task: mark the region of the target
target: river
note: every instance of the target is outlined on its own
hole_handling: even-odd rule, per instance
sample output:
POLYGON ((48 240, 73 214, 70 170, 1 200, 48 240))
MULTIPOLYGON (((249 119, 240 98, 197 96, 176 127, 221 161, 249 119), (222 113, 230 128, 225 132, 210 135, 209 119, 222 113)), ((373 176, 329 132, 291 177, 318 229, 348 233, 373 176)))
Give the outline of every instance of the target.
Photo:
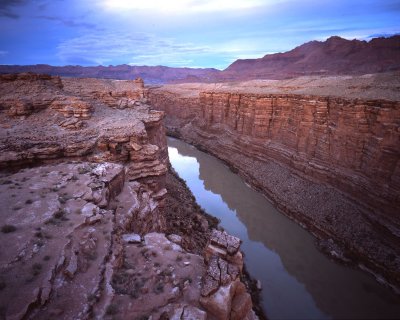
POLYGON ((239 176, 230 171, 226 165, 216 158, 198 150, 185 142, 172 138, 168 138, 168 147, 170 162, 180 177, 184 179, 201 207, 210 214, 220 219, 222 227, 243 241, 241 248, 245 255, 246 268, 252 277, 260 280, 262 284, 261 299, 262 305, 269 319, 355 319, 400 318, 400 297, 380 284, 369 274, 334 262, 315 248, 313 236, 282 214, 262 195, 248 186, 239 176))

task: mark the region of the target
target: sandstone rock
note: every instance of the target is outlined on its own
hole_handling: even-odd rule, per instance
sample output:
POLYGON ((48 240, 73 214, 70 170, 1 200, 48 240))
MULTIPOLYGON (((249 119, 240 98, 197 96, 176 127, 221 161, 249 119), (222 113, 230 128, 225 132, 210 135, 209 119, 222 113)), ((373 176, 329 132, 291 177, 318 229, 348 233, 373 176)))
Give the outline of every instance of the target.
POLYGON ((72 254, 70 258, 70 260, 67 267, 65 268, 64 273, 66 275, 70 278, 73 278, 78 268, 78 258, 76 252, 75 254, 75 250, 72 250, 72 254))
POLYGON ((251 295, 246 292, 245 292, 238 294, 236 293, 232 301, 232 308, 231 312, 230 317, 231 320, 240 320, 245 319, 246 315, 252 310, 252 306, 251 295))
POLYGON ((122 235, 122 238, 124 242, 129 243, 140 243, 141 241, 141 237, 140 235, 133 233, 129 233, 131 234, 126 234, 122 235))
POLYGON ((170 240, 172 242, 177 243, 175 244, 181 245, 182 239, 182 237, 178 235, 172 234, 171 234, 167 236, 168 240, 170 240))
POLYGON ((183 249, 178 245, 168 240, 164 234, 156 233, 149 233, 144 236, 144 241, 147 246, 152 247, 158 247, 162 248, 164 247, 168 247, 175 251, 182 251, 183 249))
POLYGON ((229 255, 232 255, 236 253, 239 249, 241 241, 239 238, 233 236, 228 234, 224 231, 222 232, 218 230, 214 229, 213 228, 212 233, 210 239, 211 244, 213 244, 226 249, 229 255))
POLYGON ((99 207, 94 204, 89 202, 81 209, 81 214, 86 217, 91 217, 99 213, 99 207))
POLYGON ((207 314, 203 310, 199 310, 201 309, 189 305, 189 306, 184 307, 183 313, 181 317, 182 320, 190 320, 194 319, 199 320, 206 320, 207 318, 207 314))
POLYGON ((192 320, 196 319, 201 320, 206 320, 207 318, 207 313, 202 310, 193 306, 189 305, 185 305, 178 308, 174 310, 173 314, 168 318, 171 320, 192 320))
POLYGON ((84 124, 83 122, 76 118, 70 118, 60 122, 60 124, 59 125, 64 128, 66 129, 75 130, 82 128, 84 124))
POLYGON ((225 320, 230 319, 231 312, 232 306, 232 301, 238 281, 237 279, 235 282, 232 282, 225 286, 221 286, 217 291, 210 296, 206 297, 201 296, 200 301, 201 305, 206 309, 208 313, 212 314, 216 319, 221 320, 225 320))
POLYGON ((91 105, 77 97, 58 97, 51 103, 50 107, 55 110, 59 112, 65 117, 73 117, 77 118, 88 119, 91 117, 92 109, 93 109, 91 105))

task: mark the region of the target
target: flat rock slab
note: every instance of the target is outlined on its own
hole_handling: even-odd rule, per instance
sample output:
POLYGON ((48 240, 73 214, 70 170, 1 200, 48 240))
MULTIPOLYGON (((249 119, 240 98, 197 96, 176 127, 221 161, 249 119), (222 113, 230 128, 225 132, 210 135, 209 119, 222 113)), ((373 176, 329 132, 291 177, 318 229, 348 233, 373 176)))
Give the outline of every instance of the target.
MULTIPOLYGON (((29 313, 35 319, 36 308, 27 309, 30 304, 34 304, 38 309, 42 308, 39 318, 73 319, 87 309, 89 304, 88 298, 101 282, 101 267, 110 247, 113 211, 100 209, 96 203, 95 192, 109 194, 111 186, 110 182, 123 173, 123 166, 116 164, 100 164, 76 162, 45 166, 21 170, 17 173, 0 176, 0 287, 0 307, 6 319, 21 318, 29 313), (89 186, 101 182, 98 190, 94 190, 89 186)), ((99 200, 108 201, 107 197, 99 200)))
POLYGON ((205 269, 203 257, 186 252, 179 246, 167 239, 166 235, 159 233, 149 233, 144 236, 144 241, 140 243, 128 243, 124 242, 118 259, 120 267, 114 269, 111 279, 111 283, 114 293, 109 303, 105 308, 104 315, 98 315, 107 319, 115 317, 122 319, 138 319, 151 316, 156 320, 163 314, 170 319, 174 318, 181 319, 181 314, 186 315, 183 319, 204 319, 205 313, 201 308, 199 304, 201 279, 205 269), (190 317, 196 315, 195 318, 190 317))

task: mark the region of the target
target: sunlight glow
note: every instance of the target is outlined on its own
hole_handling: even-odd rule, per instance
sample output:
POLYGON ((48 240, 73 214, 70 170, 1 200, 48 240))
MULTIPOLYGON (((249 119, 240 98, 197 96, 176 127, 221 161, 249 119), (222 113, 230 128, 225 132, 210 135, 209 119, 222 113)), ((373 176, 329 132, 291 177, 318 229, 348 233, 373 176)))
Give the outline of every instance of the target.
POLYGON ((106 9, 117 10, 143 10, 172 13, 173 12, 179 13, 180 12, 208 12, 219 11, 240 10, 249 9, 261 6, 272 1, 258 0, 167 0, 169 1, 161 0, 104 0, 104 5, 106 9))

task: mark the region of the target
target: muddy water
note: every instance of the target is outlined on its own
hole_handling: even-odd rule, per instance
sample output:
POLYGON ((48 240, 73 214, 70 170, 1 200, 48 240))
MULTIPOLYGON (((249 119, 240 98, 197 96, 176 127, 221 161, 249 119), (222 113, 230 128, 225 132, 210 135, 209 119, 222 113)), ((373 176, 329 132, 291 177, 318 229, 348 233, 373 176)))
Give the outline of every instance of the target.
POLYGON ((219 218, 223 227, 232 234, 241 238, 243 242, 241 247, 245 254, 245 264, 251 276, 261 281, 263 288, 262 293, 262 304, 269 319, 358 319, 400 318, 400 298, 376 282, 374 278, 367 274, 335 263, 316 249, 313 237, 299 226, 277 211, 264 196, 247 186, 241 178, 232 172, 219 160, 179 140, 168 138, 169 156, 173 167, 186 182, 196 198, 197 202, 209 213, 219 218))

